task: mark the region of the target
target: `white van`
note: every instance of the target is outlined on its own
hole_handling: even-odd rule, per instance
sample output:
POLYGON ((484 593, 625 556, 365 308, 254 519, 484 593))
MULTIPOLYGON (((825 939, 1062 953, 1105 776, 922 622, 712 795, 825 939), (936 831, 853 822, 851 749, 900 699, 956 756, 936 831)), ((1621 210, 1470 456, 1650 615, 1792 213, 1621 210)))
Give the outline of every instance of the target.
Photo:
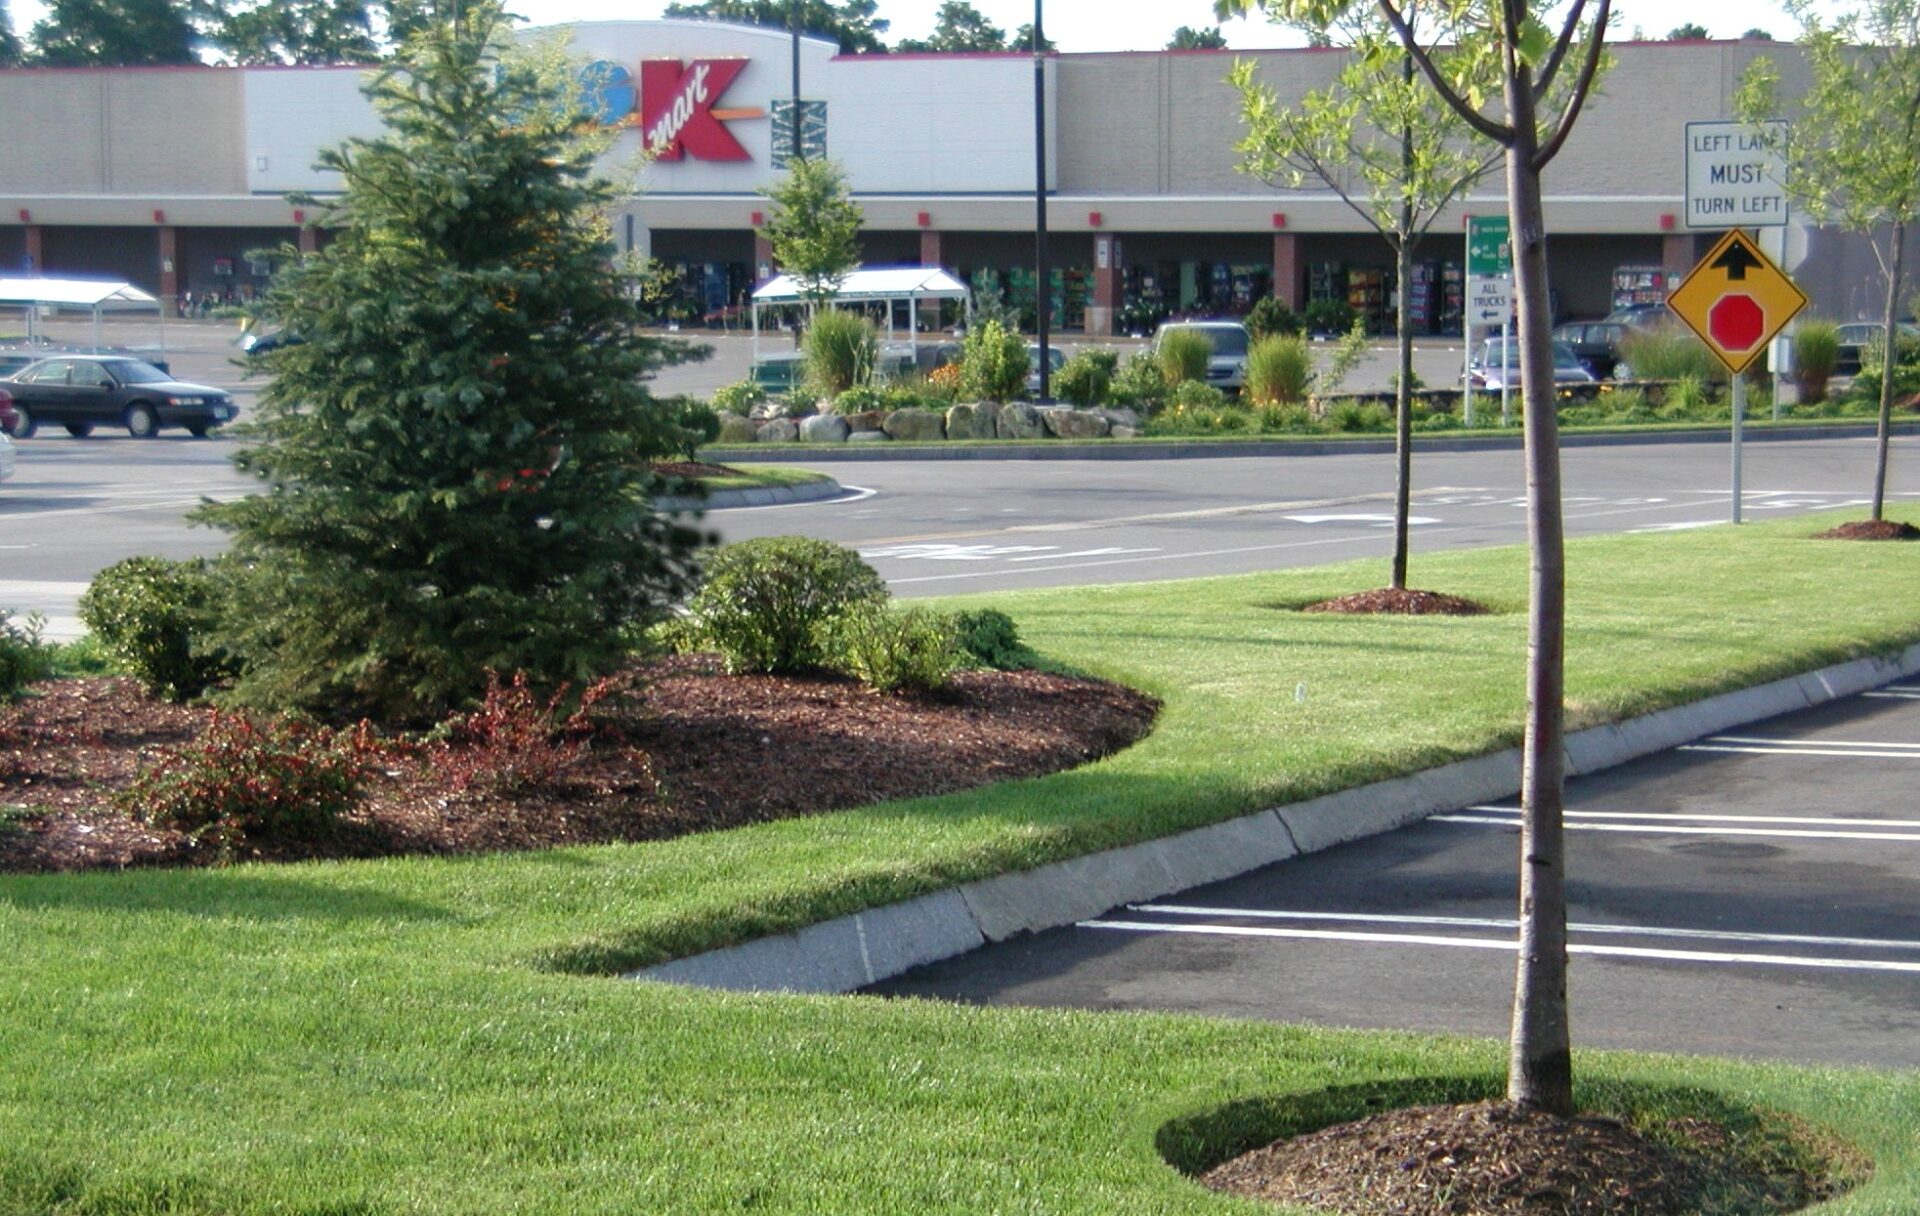
POLYGON ((1250 344, 1250 333, 1242 322, 1227 320, 1167 322, 1160 325, 1155 334, 1152 348, 1157 355, 1164 336, 1172 331, 1183 330, 1198 332, 1208 338, 1212 345, 1206 380, 1210 386, 1237 393, 1244 385, 1247 356, 1250 344))

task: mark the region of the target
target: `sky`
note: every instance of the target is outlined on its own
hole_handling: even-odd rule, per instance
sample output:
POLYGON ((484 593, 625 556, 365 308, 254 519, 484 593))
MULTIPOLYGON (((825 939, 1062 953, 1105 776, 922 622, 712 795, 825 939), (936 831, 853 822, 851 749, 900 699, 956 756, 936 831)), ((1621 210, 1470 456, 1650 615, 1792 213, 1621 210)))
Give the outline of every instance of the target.
MULTIPOLYGON (((1165 45, 1173 30, 1182 25, 1214 26, 1212 0, 1049 0, 1044 6, 1044 31, 1064 51, 1155 50, 1165 45)), ((1629 0, 1617 13, 1614 37, 1630 37, 1638 27, 1646 37, 1658 38, 1683 23, 1703 25, 1714 38, 1733 38, 1756 26, 1782 39, 1792 38, 1798 25, 1770 0, 1670 0, 1656 5, 1643 0, 1629 0)), ((509 8, 537 26, 578 21, 646 19, 659 16, 668 0, 509 0, 509 8)), ((886 41, 930 35, 940 0, 879 0, 878 16, 891 21, 886 41)), ((1262 21, 1237 19, 1221 26, 1231 48, 1246 49, 1300 44, 1300 38, 1262 21)), ((987 19, 1009 33, 1033 19, 1033 0, 971 0, 987 19)), ((10 13, 15 31, 23 35, 46 11, 38 0, 2 0, 10 13)))

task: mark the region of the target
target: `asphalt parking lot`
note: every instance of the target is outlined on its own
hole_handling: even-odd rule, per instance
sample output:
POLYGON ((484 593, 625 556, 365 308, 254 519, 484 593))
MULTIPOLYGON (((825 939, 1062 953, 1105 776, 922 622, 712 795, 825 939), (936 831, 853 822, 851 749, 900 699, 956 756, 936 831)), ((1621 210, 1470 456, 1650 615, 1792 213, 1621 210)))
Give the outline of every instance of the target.
MULTIPOLYGON (((1920 682, 1909 681, 1707 739, 1568 785, 1572 1014, 1576 1046, 1643 1049, 1891 1067, 1920 1067, 1920 682)), ((1002 1005, 1168 1010, 1330 1025, 1505 1035, 1511 1001, 1518 827, 1514 802, 1439 815, 1412 827, 928 966, 871 991, 1002 1005)))

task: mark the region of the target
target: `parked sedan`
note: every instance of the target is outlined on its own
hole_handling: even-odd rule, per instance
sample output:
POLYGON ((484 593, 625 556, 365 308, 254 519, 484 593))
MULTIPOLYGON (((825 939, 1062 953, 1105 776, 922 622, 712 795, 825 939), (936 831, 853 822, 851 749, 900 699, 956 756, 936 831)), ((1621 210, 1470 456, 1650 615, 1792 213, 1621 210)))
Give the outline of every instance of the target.
POLYGON ((168 373, 142 360, 118 356, 65 355, 40 360, 17 373, 3 384, 13 398, 16 419, 10 431, 18 438, 31 437, 42 423, 61 426, 76 437, 89 435, 96 425, 123 425, 136 438, 152 438, 165 427, 181 427, 199 437, 236 416, 232 396, 217 388, 174 380, 168 373))
MULTIPOLYGON (((1475 389, 1498 391, 1510 381, 1515 387, 1519 386, 1520 367, 1519 346, 1517 342, 1506 345, 1503 353, 1501 340, 1486 341, 1470 362, 1470 380, 1475 389)), ((1556 385, 1586 384, 1594 382, 1595 378, 1582 364, 1572 349, 1562 342, 1554 342, 1552 346, 1553 356, 1553 375, 1556 385)))
POLYGON ((1600 321, 1567 322, 1552 329, 1554 342, 1566 344, 1596 379, 1604 379, 1613 374, 1622 357, 1621 343, 1633 328, 1625 323, 1600 321))
MULTIPOLYGON (((1856 322, 1837 326, 1838 347, 1833 371, 1835 375, 1849 376, 1858 374, 1864 362, 1879 362, 1884 352, 1886 330, 1883 324, 1872 322, 1856 322)), ((1909 322, 1901 322, 1898 329, 1902 339, 1911 339, 1920 335, 1920 328, 1909 322)))

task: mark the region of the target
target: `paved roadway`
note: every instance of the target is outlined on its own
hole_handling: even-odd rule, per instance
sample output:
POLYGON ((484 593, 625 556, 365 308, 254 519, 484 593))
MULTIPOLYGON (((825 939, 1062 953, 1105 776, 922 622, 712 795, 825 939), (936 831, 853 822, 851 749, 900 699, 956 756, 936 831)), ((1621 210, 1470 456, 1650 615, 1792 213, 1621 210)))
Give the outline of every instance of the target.
MULTIPOLYGON (((1763 723, 1570 783, 1568 794, 1572 1016, 1576 1045, 1909 1068, 1920 1066, 1920 681, 1909 682, 1763 723)), ((1291 1022, 1504 1036, 1508 1028, 1516 896, 1517 813, 1512 802, 1441 815, 1399 831, 922 968, 873 991, 998 1005, 1167 1010, 1291 1022)))

